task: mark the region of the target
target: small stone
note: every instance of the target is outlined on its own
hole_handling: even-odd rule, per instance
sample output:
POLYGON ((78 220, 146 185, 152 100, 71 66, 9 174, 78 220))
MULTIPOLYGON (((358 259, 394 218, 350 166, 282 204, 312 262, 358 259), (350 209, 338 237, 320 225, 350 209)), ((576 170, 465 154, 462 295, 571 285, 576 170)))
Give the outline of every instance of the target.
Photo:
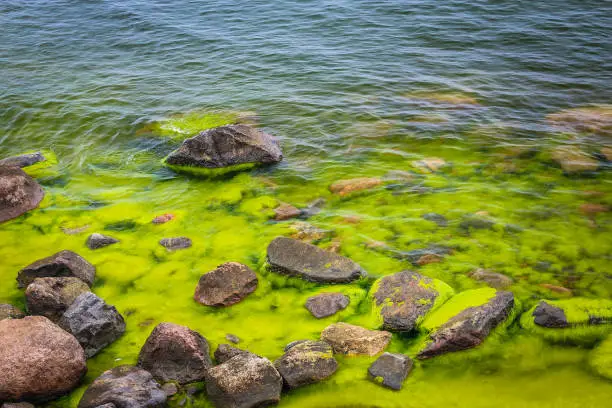
POLYGON ((152 221, 153 224, 163 224, 175 219, 175 215, 174 215, 170 213, 166 213, 155 217, 152 221))
POLYGON ((88 230, 91 227, 88 225, 84 225, 82 226, 73 228, 61 226, 60 228, 63 233, 67 235, 77 235, 82 233, 88 230))
POLYGON ((75 277, 48 277, 44 278, 37 278, 28 286, 25 293, 28 312, 33 315, 42 315, 57 323, 61 318, 65 312, 78 296, 91 290, 86 283, 75 277))
POLYGON ((9 319, 20 319, 24 317, 25 317, 25 315, 21 310, 14 306, 10 304, 0 304, 0 320, 9 319))
POLYGON ((86 244, 88 248, 93 250, 108 246, 109 245, 114 244, 119 242, 119 240, 109 236, 98 233, 92 233, 87 239, 86 244))
POLYGON ((169 382, 167 383, 166 383, 161 386, 161 390, 165 393, 167 397, 170 397, 175 395, 179 392, 179 388, 178 387, 175 383, 169 382))
POLYGON ((534 323, 540 326, 550 328, 565 328, 569 326, 564 310, 558 307, 552 305, 542 300, 535 309, 532 314, 534 318, 534 323))
POLYGON ((231 334, 226 334, 225 339, 234 344, 236 344, 240 343, 240 338, 235 335, 231 334))
POLYGON ((598 161, 580 150, 577 146, 561 146, 552 151, 551 157, 553 161, 557 163, 566 173, 575 173, 596 171, 599 166, 598 161))
POLYGON ((473 230, 489 229, 493 229, 495 222, 494 220, 488 218, 487 219, 488 215, 483 215, 476 214, 469 216, 465 217, 460 223, 459 228, 466 231, 473 230))
POLYGON ((601 213, 609 212, 611 208, 605 205, 592 203, 585 203, 579 206, 579 208, 582 213, 588 216, 592 216, 601 213))
POLYGON ((447 162, 440 158, 434 157, 427 158, 420 160, 411 162, 417 168, 430 172, 436 172, 443 168, 447 166, 447 162))
POLYGON ((30 166, 40 162, 46 161, 46 159, 41 152, 35 152, 37 153, 24 154, 16 156, 10 157, 0 160, 0 166, 8 166, 17 167, 21 168, 30 166))
POLYGON ((436 254, 426 254, 422 256, 416 261, 417 266, 421 266, 433 263, 439 263, 443 261, 443 259, 440 255, 436 254))
POLYGON ((254 271, 247 266, 236 262, 228 262, 219 266, 214 270, 203 275, 200 279, 196 288, 194 298, 198 303, 209 306, 230 306, 239 302, 256 290, 258 283, 258 279, 254 271))
POLYGON ((478 268, 467 275, 476 280, 485 282, 491 287, 498 289, 505 289, 512 285, 513 281, 511 278, 505 275, 481 268, 478 268))
POLYGON ((184 237, 176 237, 172 238, 166 238, 162 239, 159 243, 166 248, 171 251, 182 249, 186 249, 192 246, 192 242, 190 238, 184 237))
MULTIPOLYGON (((405 252, 401 252, 397 253, 397 256, 410 262, 415 266, 420 266, 419 261, 423 262, 434 261, 439 259, 440 261, 447 255, 452 254, 453 250, 449 247, 438 245, 429 245, 427 248, 417 249, 405 252)), ((389 248, 383 248, 384 249, 391 249, 389 248)))
POLYGON ((338 364, 333 356, 333 351, 330 345, 324 342, 316 341, 303 341, 288 349, 285 354, 275 361, 274 365, 283 378, 286 385, 291 389, 321 381, 329 377, 336 371, 338 364))
POLYGON ((256 355, 248 351, 237 348, 227 344, 220 344, 217 348, 214 353, 214 357, 217 363, 221 364, 225 362, 238 355, 251 355, 256 356, 256 355))
POLYGON ((18 167, 0 166, 0 223, 16 218, 33 209, 37 208, 44 196, 44 192, 41 186, 33 179, 18 167))
POLYGON ((545 283, 543 284, 539 284, 540 287, 544 288, 553 292, 561 295, 572 296, 573 293, 570 289, 560 286, 552 284, 545 283))
POLYGON ((326 327, 321 334, 321 339, 331 345, 335 353, 354 355, 366 355, 373 356, 383 351, 389 343, 392 337, 391 332, 370 330, 362 327, 341 322, 326 327))
POLYGON ((282 203, 274 209, 275 217, 274 215, 274 220, 281 221, 293 218, 299 217, 301 214, 301 210, 292 205, 286 203, 282 203))
POLYGON ((439 226, 440 227, 447 227, 448 223, 447 218, 442 215, 435 213, 427 213, 422 216, 423 219, 433 222, 439 226))
POLYGON ((341 180, 336 182, 332 184, 329 188, 332 193, 337 194, 341 196, 346 196, 354 192, 372 189, 382 184, 382 180, 378 178, 366 177, 358 178, 345 180, 341 180))
POLYGON ((19 288, 25 288, 37 278, 46 277, 68 277, 72 276, 80 279, 89 286, 94 283, 96 268, 80 256, 72 251, 64 250, 46 258, 37 261, 19 271, 17 279, 19 288))
POLYGON ((305 307, 309 310, 312 315, 318 319, 330 316, 347 307, 350 301, 348 297, 341 293, 322 293, 308 298, 305 307))
POLYGON ((413 362, 408 356, 401 354, 394 354, 385 352, 369 367, 368 372, 371 378, 378 382, 380 378, 382 381, 382 385, 395 390, 400 390, 404 381, 407 377, 413 366, 413 362))

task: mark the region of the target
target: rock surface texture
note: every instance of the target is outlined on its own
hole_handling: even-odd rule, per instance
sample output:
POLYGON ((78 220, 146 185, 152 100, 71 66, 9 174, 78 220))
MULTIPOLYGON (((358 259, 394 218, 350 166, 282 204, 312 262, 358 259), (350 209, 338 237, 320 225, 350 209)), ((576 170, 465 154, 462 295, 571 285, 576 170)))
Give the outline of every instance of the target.
POLYGON ((40 151, 35 153, 31 153, 14 156, 10 157, 0 160, 0 166, 9 166, 22 168, 27 167, 46 160, 44 156, 40 151))
POLYGON ((305 341, 297 344, 287 350, 284 355, 275 361, 274 365, 283 378, 286 385, 290 388, 295 388, 321 381, 329 377, 336 371, 338 364, 334 358, 332 348, 328 343, 317 341, 305 341))
POLYGON ((307 300, 305 306, 313 316, 319 319, 333 315, 339 311, 344 309, 348 306, 350 301, 349 298, 341 293, 323 293, 318 295, 310 297, 307 300))
POLYGON ((93 283, 95 278, 96 268, 79 255, 71 251, 64 250, 46 258, 37 261, 22 269, 19 273, 17 279, 19 288, 25 288, 37 278, 48 277, 75 277, 80 279, 90 287, 93 283))
POLYGON ((381 352, 386 348, 390 341, 392 336, 391 332, 371 330, 358 326, 340 322, 331 325, 325 328, 321 335, 321 339, 331 345, 335 353, 354 355, 366 355, 373 356, 381 352))
POLYGON ((194 299, 199 303, 209 306, 229 306, 239 302, 251 293, 257 288, 258 280, 255 272, 245 265, 235 262, 228 262, 219 266, 214 270, 203 275, 200 279, 196 288, 194 299))
POLYGON ((102 248, 119 242, 119 240, 109 236, 98 233, 92 233, 87 239, 86 244, 88 248, 93 250, 102 248))
POLYGON ((184 237, 175 237, 173 238, 166 238, 162 239, 159 243, 163 246, 170 251, 189 248, 192 246, 192 242, 190 238, 184 237))
POLYGON ((22 170, 17 167, 5 166, 0 165, 0 223, 18 217, 27 212, 37 207, 44 197, 44 192, 41 186, 22 170))
POLYGON ((46 317, 54 322, 58 322, 68 308, 80 294, 91 291, 88 285, 81 280, 75 277, 47 277, 45 278, 37 278, 28 286, 25 292, 27 308, 29 313, 33 315, 41 315, 46 317))
POLYGON ((542 300, 533 311, 534 323, 539 326, 550 328, 564 328, 569 326, 564 310, 558 307, 552 305, 542 300))
POLYGON ((221 364, 238 355, 249 355, 259 357, 251 352, 234 347, 228 344, 220 344, 217 348, 214 353, 214 357, 217 363, 221 364))
POLYGON ((389 353, 385 352, 369 367, 368 372, 371 378, 380 383, 384 386, 396 390, 400 390, 404 381, 407 377, 413 365, 413 361, 406 355, 389 353))

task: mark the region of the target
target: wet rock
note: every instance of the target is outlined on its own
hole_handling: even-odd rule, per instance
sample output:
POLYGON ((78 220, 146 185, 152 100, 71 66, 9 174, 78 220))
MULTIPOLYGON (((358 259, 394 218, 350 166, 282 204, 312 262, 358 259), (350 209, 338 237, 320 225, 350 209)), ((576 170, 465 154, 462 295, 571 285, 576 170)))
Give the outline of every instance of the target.
POLYGON ((71 251, 65 250, 46 258, 37 261, 19 271, 17 279, 19 288, 25 288, 37 278, 48 277, 75 277, 80 279, 90 287, 93 283, 95 278, 96 268, 79 255, 71 251))
POLYGON ((33 315, 42 315, 54 322, 58 322, 69 307, 80 294, 91 291, 88 285, 81 280, 75 277, 47 277, 45 278, 36 278, 26 289, 25 294, 28 312, 33 315))
POLYGON ((573 294, 571 290, 567 288, 560 286, 552 284, 545 283, 543 284, 539 284, 539 286, 550 291, 561 295, 570 296, 573 294))
POLYGON ((339 311, 345 309, 349 303, 349 298, 341 293, 322 293, 308 298, 305 306, 313 316, 319 319, 333 315, 339 311))
POLYGON ((362 327, 341 322, 326 327, 321 334, 321 339, 331 345, 335 353, 354 355, 366 355, 373 356, 383 351, 387 346, 391 339, 392 335, 390 332, 384 331, 369 330, 362 327))
POLYGON ((14 306, 10 304, 0 304, 0 320, 9 319, 20 319, 24 317, 25 317, 25 315, 21 310, 14 306))
POLYGON ((484 305, 467 308, 446 322, 430 335, 431 342, 418 354, 418 359, 425 359, 446 353, 469 349, 480 345, 495 327, 508 318, 514 305, 514 295, 510 292, 498 291, 495 296, 484 305))
POLYGON ((324 230, 306 222, 296 222, 292 224, 291 223, 290 228, 293 232, 291 238, 297 239, 306 242, 311 243, 330 238, 335 235, 334 231, 330 230, 324 230))
POLYGON ((413 166, 425 171, 430 172, 436 172, 447 166, 447 162, 441 158, 431 157, 432 158, 427 158, 420 160, 412 162, 413 166))
POLYGON ((358 279, 363 276, 364 272, 359 265, 349 259, 333 253, 328 252, 313 245, 289 238, 283 237, 278 237, 271 242, 267 249, 267 260, 272 271, 293 276, 297 276, 305 280, 322 283, 346 283, 358 279))
POLYGON ((413 366, 413 362, 408 356, 401 354, 394 354, 385 352, 369 367, 368 372, 369 375, 374 381, 379 382, 384 386, 396 390, 400 390, 404 381, 410 372, 413 366))
POLYGON ((189 166, 213 169, 244 164, 271 164, 280 162, 283 156, 277 141, 273 136, 247 125, 228 125, 207 130, 192 138, 186 139, 180 147, 169 155, 165 161, 168 165, 181 166, 189 166))
POLYGON ((274 220, 281 221, 293 218, 299 217, 302 213, 300 209, 290 204, 285 203, 281 203, 279 206, 274 209, 274 220))
POLYGON ((422 216, 423 219, 433 222, 439 226, 440 227, 447 227, 448 223, 448 220, 443 215, 435 213, 427 213, 422 216))
POLYGON ((186 249, 192 246, 192 242, 190 238, 184 237, 176 237, 172 238, 166 238, 162 239, 159 243, 166 248, 171 251, 182 249, 186 249))
POLYGON ((41 186, 22 170, 17 167, 0 166, 0 223, 18 217, 31 210, 37 208, 44 196, 44 192, 41 186))
MULTIPOLYGON (((395 252, 395 256, 403 260, 406 260, 410 262, 415 266, 421 266, 431 261, 438 262, 442 260, 447 255, 452 254, 452 249, 441 245, 431 245, 426 248, 402 252, 395 252)), ((379 247, 384 250, 390 250, 390 248, 385 245, 379 247)))
POLYGON ((464 218, 460 223, 459 228, 465 231, 476 230, 488 229, 492 229, 495 225, 495 221, 486 217, 486 215, 482 215, 474 214, 475 215, 470 215, 464 218))
POLYGON ((100 298, 91 292, 87 292, 78 296, 66 311, 58 323, 62 328, 75 336, 85 351, 87 358, 90 358, 119 338, 125 332, 125 322, 123 318, 114 307, 107 304, 100 298))
POLYGON ((169 382, 171 383, 166 383, 161 386, 162 391, 166 394, 167 398, 177 394, 179 390, 178 386, 174 383, 169 382))
POLYGON ((555 125, 568 129, 580 132, 586 132, 599 134, 605 136, 612 136, 612 105, 595 105, 582 107, 566 109, 547 116, 548 121, 555 125))
POLYGON ((416 261, 417 266, 422 266, 433 263, 439 263, 443 261, 443 257, 437 254, 426 254, 422 256, 416 261))
POLYGON ((611 208, 605 205, 593 203, 585 203, 581 205, 580 204, 579 210, 584 214, 588 216, 593 216, 598 214, 601 213, 609 212, 611 208))
POLYGON ((98 233, 92 233, 87 239, 86 244, 88 248, 93 250, 105 247, 119 242, 119 240, 109 236, 98 233))
POLYGON ((230 306, 237 303, 256 290, 258 283, 258 279, 254 271, 247 266, 236 262, 227 262, 219 266, 214 270, 203 275, 200 279, 196 288, 194 298, 199 303, 209 306, 230 306))
POLYGON ((234 344, 236 344, 240 343, 240 338, 235 335, 231 334, 226 334, 225 339, 234 344))
POLYGON ((155 379, 161 382, 175 381, 181 384, 204 380, 205 372, 213 365, 209 355, 209 348, 207 340, 198 333, 184 326, 168 323, 159 323, 152 332, 141 349, 138 360, 138 365, 152 374, 155 379))
POLYGON ((368 190, 376 187, 382 184, 382 180, 378 178, 363 177, 361 178, 357 178, 345 180, 341 180, 336 182, 332 184, 329 188, 332 193, 337 194, 341 196, 345 196, 358 191, 368 190))
POLYGON ((78 385, 87 370, 84 352, 75 338, 61 329, 46 318, 41 316, 29 316, 22 319, 12 319, 0 320, 0 379, 0 401, 18 401, 22 400, 37 401, 44 401, 59 397, 69 392, 78 385))
POLYGON ((283 378, 286 385, 291 389, 321 381, 329 377, 336 371, 338 364, 333 356, 333 351, 330 345, 324 342, 316 341, 306 341, 295 345, 285 352, 285 354, 275 361, 274 365, 283 378))
POLYGON ((325 205, 326 204, 326 200, 322 198, 319 198, 308 204, 306 208, 301 211, 301 218, 309 218, 319 213, 325 205))
POLYGON ((478 268, 467 275, 473 279, 487 283, 491 287, 498 289, 505 289, 512 285, 513 281, 511 278, 505 275, 481 268, 478 268))
POLYGON ((269 360, 252 355, 238 355, 210 369, 207 374, 206 387, 208 396, 217 408, 240 408, 261 407, 279 403, 283 382, 282 378, 269 360))
POLYGON ((46 159, 40 151, 35 153, 25 154, 10 157, 0 160, 0 166, 8 166, 17 167, 21 168, 30 166, 40 162, 46 161, 46 159))
POLYGON ((553 150, 551 154, 551 158, 555 162, 567 173, 576 173, 596 171, 599 166, 598 161, 580 150, 577 146, 560 146, 553 150))
POLYGON ((174 215, 170 213, 166 213, 155 217, 152 221, 153 224, 163 224, 175 219, 175 215, 174 215))
POLYGON ((248 351, 237 348, 232 346, 228 344, 220 344, 215 351, 214 354, 215 361, 219 364, 223 363, 238 355, 247 355, 256 356, 256 355, 248 351))
POLYGON ((435 282, 431 279, 411 271, 405 271, 380 278, 373 287, 373 300, 383 320, 383 329, 392 331, 407 332, 414 330, 418 322, 429 312, 439 294, 435 287, 435 282))
POLYGON ((78 408, 97 408, 106 404, 113 404, 117 408, 160 408, 165 407, 167 396, 149 372, 140 368, 126 365, 123 365, 104 372, 88 387, 78 405, 78 408))
POLYGON ((569 326, 564 310, 543 301, 541 301, 534 310, 532 314, 534 318, 534 323, 540 326, 550 328, 564 328, 569 326))

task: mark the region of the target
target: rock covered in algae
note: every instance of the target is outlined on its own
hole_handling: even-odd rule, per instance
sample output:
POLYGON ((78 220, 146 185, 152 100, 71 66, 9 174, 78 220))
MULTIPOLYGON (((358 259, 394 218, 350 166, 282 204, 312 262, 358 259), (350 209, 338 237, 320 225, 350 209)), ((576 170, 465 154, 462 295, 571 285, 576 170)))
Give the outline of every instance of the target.
POLYGON ((205 274, 201 277, 196 288, 194 298, 197 302, 209 306, 230 306, 237 303, 256 290, 258 283, 258 279, 254 271, 247 266, 243 264, 235 262, 227 262, 217 267, 216 269, 205 274))
POLYGON ((97 233, 92 233, 87 239, 86 244, 88 248, 93 250, 102 248, 119 242, 119 240, 110 236, 97 233))
POLYGON ((556 113, 547 116, 547 120, 553 124, 574 130, 580 132, 585 132, 599 134, 605 136, 612 136, 612 105, 594 105, 582 107, 566 109, 556 113))
POLYGON ((118 408, 160 408, 164 407, 167 399, 166 393, 162 391, 160 386, 149 372, 143 369, 127 365, 123 365, 104 372, 88 387, 78 405, 78 408, 96 408, 107 404, 111 404, 118 408))
POLYGON ((181 384, 198 381, 203 381, 207 370, 213 365, 210 358, 208 342, 203 336, 187 327, 171 323, 159 323, 154 329, 141 349, 138 359, 138 365, 152 374, 155 379, 161 382, 175 381, 181 384))
POLYGON ((89 286, 79 279, 75 277, 47 277, 45 278, 37 278, 28 286, 25 292, 26 301, 28 312, 33 315, 42 315, 57 323, 65 312, 78 296, 90 290, 89 286))
POLYGON ((382 184, 382 180, 378 178, 370 177, 362 177, 358 178, 337 181, 330 185, 329 189, 332 193, 337 194, 341 196, 345 196, 355 192, 372 189, 382 184))
POLYGON ((32 404, 27 402, 21 402, 17 403, 5 403, 0 406, 2 408, 34 408, 36 407, 32 404))
POLYGON ((181 249, 186 249, 192 247, 192 242, 190 238, 184 237, 175 237, 171 238, 164 238, 158 242, 170 251, 173 251, 181 249))
POLYGON ((21 169, 17 167, 7 166, 0 165, 0 223, 18 217, 31 210, 38 207, 44 196, 44 192, 41 186, 21 169))
POLYGON ((410 372, 413 366, 413 361, 407 355, 384 352, 368 369, 368 374, 374 381, 379 382, 384 386, 396 390, 400 390, 404 381, 410 372))
POLYGON ((534 318, 534 323, 539 326, 551 328, 561 328, 568 327, 569 325, 563 309, 552 305, 542 300, 531 313, 534 318))
POLYGON ((246 350, 241 349, 232 346, 228 344, 220 344, 217 348, 214 353, 214 357, 217 363, 221 364, 225 362, 238 355, 249 355, 253 356, 260 357, 246 350))
POLYGON ((321 339, 331 345, 335 353, 354 355, 366 355, 373 356, 383 351, 387 346, 391 340, 392 334, 386 331, 369 330, 363 327, 341 322, 326 327, 321 334, 321 339))
POLYGON ((283 237, 278 237, 271 242, 267 249, 267 259, 270 269, 275 272, 299 277, 306 280, 321 283, 344 283, 353 281, 362 277, 365 273, 358 264, 347 258, 324 250, 313 245, 289 238, 283 237))
POLYGON ((290 204, 286 203, 282 203, 274 209, 274 220, 281 221, 293 218, 299 217, 302 213, 302 211, 296 207, 290 204))
POLYGON ((44 401, 64 395, 77 386, 86 372, 86 358, 82 348, 76 339, 46 318, 41 316, 29 316, 22 319, 8 319, 0 321, 0 380, 0 401, 18 401, 22 400, 37 401, 44 401))
POLYGON ((321 381, 329 377, 336 371, 338 364, 333 355, 332 347, 327 343, 319 341, 303 341, 288 349, 279 359, 274 362, 274 365, 283 378, 287 387, 291 389, 321 381))
POLYGON ((37 278, 46 277, 77 277, 90 286, 94 283, 96 268, 88 262, 81 256, 69 250, 64 250, 46 258, 41 259, 27 266, 20 271, 17 278, 19 288, 25 288, 37 278))
POLYGON ((20 319, 26 316, 25 315, 19 308, 18 308, 10 304, 0 304, 0 320, 9 319, 20 319))
POLYGON ((0 166, 9 166, 22 168, 34 165, 35 164, 47 160, 41 152, 34 152, 36 153, 31 153, 14 156, 3 159, 0 160, 0 166))
POLYGON ((341 293, 323 293, 310 297, 307 300, 305 306, 313 316, 319 319, 333 315, 339 311, 345 309, 348 305, 350 301, 348 297, 341 293))
POLYGON ((576 146, 559 146, 552 151, 551 156, 552 160, 558 164, 566 173, 571 173, 592 172, 597 170, 599 166, 599 162, 595 159, 581 150, 576 146))

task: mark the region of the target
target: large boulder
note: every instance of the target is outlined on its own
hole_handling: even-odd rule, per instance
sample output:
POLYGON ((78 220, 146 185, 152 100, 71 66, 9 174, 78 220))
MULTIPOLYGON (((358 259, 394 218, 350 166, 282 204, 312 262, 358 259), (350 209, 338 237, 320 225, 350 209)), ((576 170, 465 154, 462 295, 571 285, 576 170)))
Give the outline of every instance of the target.
POLYGON ((78 408, 97 408, 111 403, 116 408, 161 408, 165 406, 167 397, 165 392, 161 390, 160 385, 155 381, 150 373, 140 368, 126 365, 116 367, 103 373, 88 387, 78 405, 78 408))
POLYGON ((383 351, 387 347, 392 337, 392 333, 385 331, 369 330, 362 327, 342 322, 339 322, 326 327, 321 334, 321 339, 331 345, 335 353, 354 355, 366 355, 373 356, 383 351))
POLYGON ((271 242, 267 249, 267 259, 270 269, 275 272, 299 277, 306 280, 321 283, 346 283, 361 278, 365 273, 360 266, 348 258, 329 252, 310 244, 286 237, 278 237, 271 242))
POLYGON ((65 330, 74 335, 83 347, 88 358, 93 356, 119 338, 125 331, 125 322, 114 306, 109 305, 96 295, 90 292, 86 292, 78 296, 66 311, 60 320, 59 325, 65 330))
POLYGON ((5 166, 0 165, 0 223, 18 217, 27 212, 37 207, 44 197, 44 192, 41 186, 23 171, 19 167, 5 166))
POLYGON ((80 279, 90 287, 93 283, 95 278, 96 268, 77 254, 68 250, 64 250, 51 256, 41 259, 22 269, 19 273, 17 279, 19 288, 25 288, 37 278, 46 277, 75 277, 80 279))
POLYGON ((418 355, 418 359, 424 359, 447 353, 469 349, 480 345, 495 327, 508 318, 514 306, 514 296, 512 292, 498 291, 495 296, 483 305, 467 308, 451 318, 430 335, 430 341, 427 345, 418 355))
POLYGON ((240 354, 207 371, 206 388, 208 396, 217 408, 242 408, 261 407, 275 404, 279 402, 283 383, 282 377, 268 359, 248 354, 240 354))
POLYGON ((549 328, 564 328, 569 326, 564 310, 561 308, 550 304, 542 300, 536 307, 532 313, 536 325, 549 328))
POLYGON ((40 151, 35 153, 31 153, 14 156, 6 158, 0 160, 0 166, 8 166, 17 167, 21 168, 30 166, 40 162, 46 161, 46 159, 40 151))
POLYGON ((81 280, 75 277, 47 277, 45 278, 37 278, 28 286, 25 293, 28 312, 33 315, 41 315, 46 317, 54 322, 58 322, 64 313, 77 297, 83 293, 91 291, 88 285, 81 280))
POLYGON ((207 130, 192 138, 186 139, 180 147, 169 155, 165 160, 168 165, 175 166, 184 166, 214 169, 251 164, 270 164, 280 162, 283 156, 278 143, 273 136, 247 125, 228 125, 207 130))
POLYGON ((274 365, 283 378, 286 385, 291 389, 321 381, 329 377, 336 371, 338 364, 334 358, 332 348, 328 343, 317 341, 304 341, 298 343, 286 350, 285 354, 275 361, 274 365))
POLYGON ((255 290, 258 284, 258 280, 255 272, 245 265, 235 262, 228 262, 219 266, 214 270, 207 273, 201 277, 196 288, 194 299, 199 303, 209 306, 229 306, 239 302, 255 290))
POLYGON ((374 381, 379 382, 384 386, 396 390, 400 390, 404 381, 407 377, 413 366, 413 362, 408 356, 401 354, 396 354, 385 352, 369 367, 368 372, 369 375, 374 381))
POLYGON ((159 323, 152 332, 141 349, 138 360, 138 365, 151 373, 155 379, 161 382, 175 381, 181 384, 198 381, 203 381, 206 372, 212 365, 209 353, 208 341, 198 333, 184 326, 170 323, 159 323))
POLYGON ((349 297, 341 293, 321 293, 321 294, 310 297, 306 300, 305 306, 312 315, 318 319, 330 316, 347 307, 350 301, 349 297))
POLYGON ((69 392, 78 385, 87 369, 84 351, 75 338, 42 316, 31 316, 20 319, 8 319, 0 321, 0 376, 0 401, 18 401, 22 400, 41 401, 53 399, 69 392))
POLYGON ((25 315, 21 310, 14 306, 10 304, 0 304, 0 320, 9 319, 20 319, 24 317, 25 317, 25 315))

